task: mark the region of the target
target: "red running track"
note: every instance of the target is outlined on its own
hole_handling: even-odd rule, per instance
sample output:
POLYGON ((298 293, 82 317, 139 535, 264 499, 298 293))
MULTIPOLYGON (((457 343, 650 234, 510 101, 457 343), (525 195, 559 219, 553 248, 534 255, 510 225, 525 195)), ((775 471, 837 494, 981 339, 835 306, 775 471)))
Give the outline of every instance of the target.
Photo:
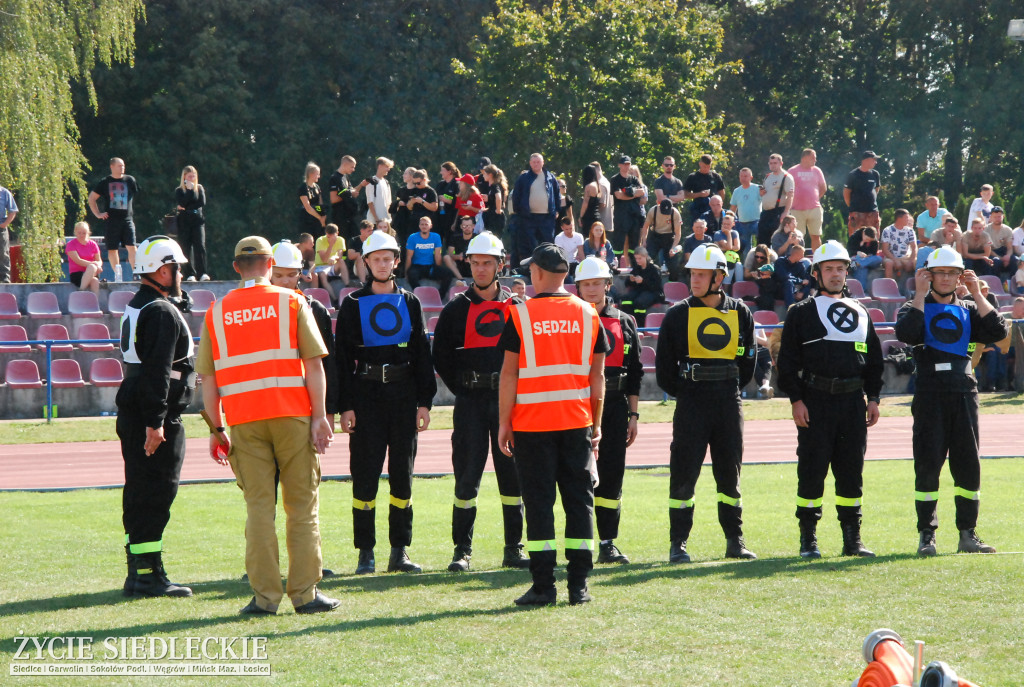
MULTIPOLYGON (((86 487, 120 487, 123 483, 123 465, 117 440, 58 444, 28 444, 0 446, 0 490, 55 490, 86 487)), ((746 464, 795 461, 796 429, 791 421, 746 421, 744 460, 746 464)), ((869 430, 867 458, 874 460, 906 459, 911 457, 912 417, 881 418, 877 426, 869 430)), ((1015 438, 1015 426, 1022 418, 1018 415, 980 415, 981 455, 995 457, 1024 455, 1015 438)), ((640 424, 640 436, 627 453, 627 464, 632 467, 649 466, 668 466, 671 423, 640 424)), ((451 473, 450 430, 429 430, 420 436, 416 467, 416 475, 435 475, 451 473)), ((207 439, 187 439, 185 461, 181 476, 183 482, 233 479, 230 467, 215 464, 207 455, 207 439)), ((347 477, 349 473, 348 438, 340 433, 322 461, 322 472, 325 477, 347 477)))

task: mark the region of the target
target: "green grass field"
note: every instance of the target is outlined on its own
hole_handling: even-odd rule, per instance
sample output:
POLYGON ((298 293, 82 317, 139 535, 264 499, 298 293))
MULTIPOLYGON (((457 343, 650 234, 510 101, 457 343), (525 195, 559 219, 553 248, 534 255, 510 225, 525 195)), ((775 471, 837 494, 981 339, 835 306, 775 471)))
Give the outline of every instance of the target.
MULTIPOLYGON (((413 559, 425 566, 424 575, 354 577, 349 482, 326 482, 321 489, 321 527, 326 565, 342 574, 322 583, 323 590, 343 601, 337 612, 316 616, 295 616, 286 601, 279 616, 245 620, 236 613, 252 595, 242 580, 244 513, 242 494, 231 484, 182 487, 164 540, 171 579, 193 585, 195 598, 127 601, 119 594, 124 575, 119 490, 0 494, 6 524, 0 555, 0 684, 148 684, 153 678, 52 678, 9 675, 16 636, 92 636, 98 646, 106 636, 265 636, 273 676, 265 684, 288 685, 622 685, 848 685, 865 668, 859 652, 864 636, 882 626, 926 643, 925 660, 944 660, 961 675, 983 686, 1024 684, 1024 611, 1022 554, 955 556, 951 480, 944 474, 940 506, 939 557, 917 560, 910 461, 867 463, 864 540, 880 557, 859 561, 837 556, 841 543, 828 484, 820 538, 825 558, 807 563, 796 557, 798 534, 794 516, 795 465, 750 466, 744 472, 745 538, 762 559, 752 562, 723 561, 724 540, 717 524, 713 481, 707 467, 698 486, 696 520, 689 547, 695 562, 684 567, 667 565, 667 471, 627 472, 620 546, 634 561, 630 566, 598 567, 590 583, 595 602, 583 607, 568 606, 561 572, 558 607, 533 610, 516 609, 511 601, 529 585, 527 572, 501 570, 500 511, 493 474, 484 478, 472 574, 444 573, 450 558, 451 478, 416 480, 413 559)), ((1024 459, 985 461, 980 534, 1002 552, 1024 552, 1019 503, 1024 459)), ((261 683, 258 678, 166 678, 162 684, 261 683)), ((378 567, 386 565, 386 510, 378 518, 378 567)))

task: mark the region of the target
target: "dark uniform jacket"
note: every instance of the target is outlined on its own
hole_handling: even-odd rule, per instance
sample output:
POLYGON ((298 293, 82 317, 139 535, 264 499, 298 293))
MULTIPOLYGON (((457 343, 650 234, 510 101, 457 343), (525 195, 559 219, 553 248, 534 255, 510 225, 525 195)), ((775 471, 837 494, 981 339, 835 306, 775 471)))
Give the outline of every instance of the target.
MULTIPOLYGON (((669 395, 678 396, 683 384, 694 384, 680 378, 681 372, 693 364, 708 367, 735 364, 739 367, 736 390, 745 387, 752 378, 755 364, 754 321, 749 309, 742 301, 723 294, 722 302, 715 310, 722 313, 732 310, 737 311, 737 345, 735 355, 728 358, 691 358, 689 343, 690 313, 696 310, 698 315, 705 315, 700 310, 712 310, 698 298, 692 295, 669 309, 661 326, 657 345, 656 374, 658 385, 669 395)), ((717 325, 710 327, 709 335, 716 336, 720 331, 717 325)))
POLYGON ((357 364, 362 363, 374 365, 411 365, 411 377, 408 381, 395 383, 395 386, 405 387, 412 385, 418 407, 430 408, 437 389, 430 353, 430 347, 424 325, 420 300, 411 292, 398 288, 393 294, 401 296, 404 301, 410 321, 411 333, 407 343, 370 346, 365 346, 358 299, 372 296, 372 281, 363 288, 350 294, 342 301, 336 324, 336 346, 338 385, 338 408, 340 413, 354 409, 354 398, 357 391, 357 364))
MULTIPOLYGON (((973 392, 978 385, 971 366, 971 348, 966 353, 966 357, 925 344, 926 313, 914 308, 909 301, 901 307, 897 315, 895 330, 897 337, 900 341, 914 346, 913 355, 916 365, 916 391, 973 392)), ((967 330, 962 334, 968 342, 990 345, 1002 340, 1009 334, 1009 326, 999 313, 994 311, 983 317, 978 316, 977 305, 973 300, 962 300, 954 296, 951 305, 967 309, 967 330)), ((930 292, 925 298, 925 306, 937 303, 930 292)), ((940 334, 945 327, 940 323, 940 334)))
POLYGON ((626 385, 623 393, 627 396, 639 395, 644 374, 643 365, 640 359, 641 346, 635 320, 632 316, 617 309, 611 299, 606 299, 606 304, 599 314, 602 319, 602 326, 609 343, 609 350, 606 354, 604 371, 606 379, 611 379, 626 375, 626 385), (604 321, 605 318, 618 319, 621 330, 621 337, 613 335, 604 321), (619 359, 621 353, 621 365, 614 365, 619 359))
POLYGON ((877 399, 882 387, 883 361, 880 343, 870 318, 865 311, 860 316, 865 318, 867 327, 866 351, 858 351, 853 342, 830 340, 824 338, 828 333, 819 316, 816 301, 822 299, 839 301, 822 295, 799 302, 789 308, 784 324, 778 360, 778 385, 792 402, 803 400, 807 386, 799 373, 808 371, 816 376, 833 379, 849 379, 860 377, 863 381, 863 390, 869 399, 877 399))
MULTIPOLYGON (((119 414, 130 414, 139 418, 147 426, 155 429, 163 426, 166 417, 178 417, 192 401, 195 387, 194 355, 190 355, 192 334, 177 307, 153 287, 143 284, 128 305, 140 310, 134 345, 141 363, 128 365, 125 377, 115 398, 119 414)), ((127 318, 122 323, 120 335, 122 351, 129 348, 127 318)))

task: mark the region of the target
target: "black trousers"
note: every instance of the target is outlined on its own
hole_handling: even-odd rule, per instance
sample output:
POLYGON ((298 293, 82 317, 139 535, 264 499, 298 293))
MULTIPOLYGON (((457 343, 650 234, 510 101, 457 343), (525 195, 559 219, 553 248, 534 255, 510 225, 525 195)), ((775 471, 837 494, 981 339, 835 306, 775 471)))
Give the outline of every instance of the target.
POLYGON ((600 540, 617 539, 621 512, 622 485, 624 477, 629 404, 624 391, 608 391, 606 395, 601 424, 602 437, 599 446, 597 464, 599 483, 594 490, 594 503, 598 536, 600 540))
POLYGON ((356 419, 356 427, 350 438, 350 468, 352 476, 354 544, 357 549, 373 548, 376 542, 375 529, 375 502, 385 459, 387 455, 390 495, 389 518, 389 536, 391 547, 408 546, 412 540, 413 510, 411 500, 412 476, 417 446, 416 416, 417 408, 414 392, 410 384, 404 383, 380 384, 373 381, 358 384, 354 408, 356 419))
POLYGON ((784 208, 780 207, 767 210, 763 210, 760 215, 757 228, 757 244, 771 245, 771 237, 774 232, 780 225, 784 208))
POLYGON ((663 299, 659 294, 648 290, 629 288, 623 296, 620 306, 623 312, 626 312, 634 316, 639 327, 644 327, 646 315, 648 309, 655 304, 661 302, 663 299))
POLYGON ((145 455, 146 427, 142 419, 119 411, 116 422, 116 431, 120 440, 125 469, 125 483, 122 496, 124 529, 132 548, 141 547, 132 553, 160 551, 163 532, 169 520, 171 507, 177 492, 185 451, 185 433, 180 417, 167 417, 163 425, 165 440, 150 457, 145 455))
POLYGON ((547 588, 553 586, 556 549, 553 512, 557 488, 565 514, 565 551, 569 584, 583 584, 593 566, 593 485, 589 467, 591 456, 591 428, 544 432, 514 432, 516 467, 525 509, 530 569, 536 587, 547 588))
POLYGON ((207 273, 205 238, 205 223, 194 224, 189 221, 184 214, 179 214, 177 223, 178 233, 178 241, 186 258, 190 261, 185 268, 191 272, 197 279, 202 275, 207 273))
POLYGON ((700 475, 702 463, 710 447, 712 470, 718 494, 718 518, 726 537, 742 537, 742 510, 739 487, 743 448, 743 415, 740 395, 735 382, 720 382, 684 382, 677 399, 673 422, 673 437, 670 449, 670 505, 669 510, 670 540, 687 540, 693 523, 695 485, 700 475))
POLYGON ((406 266, 406 277, 411 287, 414 289, 419 286, 422 279, 430 279, 439 282, 441 295, 443 296, 447 293, 452 277, 451 272, 445 267, 434 264, 428 265, 413 265, 411 264, 406 266))
POLYGON ((937 500, 941 470, 948 456, 950 471, 955 487, 956 528, 960 530, 976 528, 979 508, 980 474, 978 408, 977 392, 956 393, 916 393, 912 403, 913 424, 913 448, 915 475, 915 500, 918 530, 938 528, 937 500))
POLYGON ((630 207, 623 207, 620 212, 616 212, 613 217, 614 230, 609 237, 616 254, 620 256, 623 252, 627 237, 631 262, 634 251, 639 247, 640 232, 644 219, 630 207))
POLYGON ((471 552, 477 508, 476 502, 489 450, 493 461, 501 501, 504 526, 504 542, 506 546, 518 545, 522 540, 523 517, 523 502, 514 460, 501 452, 498 443, 498 396, 496 391, 457 393, 453 410, 452 459, 455 481, 455 501, 452 518, 452 536, 454 545, 467 552, 471 552))
POLYGON ((798 480, 796 517, 803 523, 812 524, 821 519, 824 482, 830 467, 835 480, 837 516, 840 522, 860 522, 863 479, 862 478, 867 436, 865 399, 861 391, 834 395, 808 388, 803 400, 808 410, 809 427, 798 427, 797 468, 798 480))

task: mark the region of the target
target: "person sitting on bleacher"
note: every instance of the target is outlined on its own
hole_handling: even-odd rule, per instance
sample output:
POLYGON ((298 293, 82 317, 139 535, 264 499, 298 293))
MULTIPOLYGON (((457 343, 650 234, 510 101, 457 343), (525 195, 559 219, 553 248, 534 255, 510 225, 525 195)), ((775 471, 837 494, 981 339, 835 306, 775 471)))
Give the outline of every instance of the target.
POLYGON ((75 238, 68 240, 65 250, 69 261, 69 281, 81 290, 90 290, 98 294, 100 281, 99 275, 102 270, 102 260, 98 244, 89 238, 91 231, 87 222, 77 222, 74 228, 75 238))
POLYGON ((759 244, 750 250, 744 263, 744 272, 745 280, 753 282, 758 286, 759 294, 755 299, 755 304, 759 310, 774 310, 775 301, 782 296, 782 286, 774 277, 774 264, 777 260, 777 255, 766 244, 759 244))

